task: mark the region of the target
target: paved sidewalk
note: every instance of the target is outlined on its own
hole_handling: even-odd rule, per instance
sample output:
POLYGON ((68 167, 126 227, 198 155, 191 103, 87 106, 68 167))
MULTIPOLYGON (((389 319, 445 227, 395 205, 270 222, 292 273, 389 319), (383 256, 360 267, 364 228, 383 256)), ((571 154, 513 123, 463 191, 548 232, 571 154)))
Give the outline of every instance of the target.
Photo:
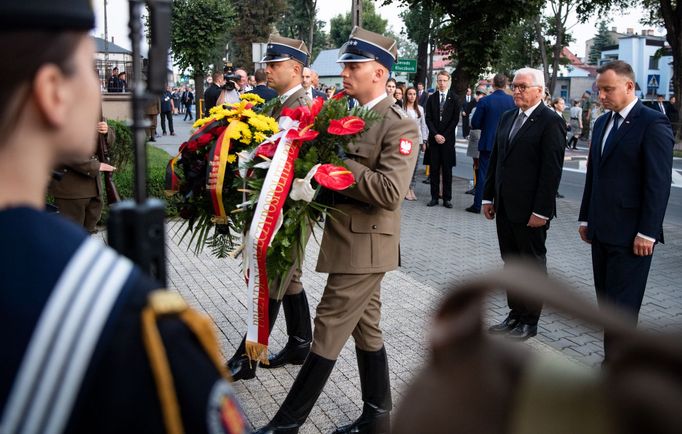
MULTIPOLYGON (((428 185, 417 182, 418 201, 403 203, 402 238, 402 268, 386 275, 382 288, 382 324, 389 360, 394 404, 399 401, 405 388, 428 356, 427 341, 430 319, 439 302, 455 284, 473 276, 501 266, 494 223, 464 211, 471 201, 471 196, 463 194, 467 181, 455 177, 453 188, 453 209, 426 206, 429 196, 428 185)), ((245 290, 239 259, 216 259, 205 253, 196 256, 179 243, 181 221, 171 221, 168 226, 168 251, 169 285, 179 291, 191 304, 208 313, 216 323, 224 356, 230 357, 245 332, 245 290)), ((659 331, 682 327, 682 298, 679 294, 682 258, 682 225, 665 225, 666 245, 657 245, 640 319, 641 327, 659 331)), ((558 218, 552 221, 547 241, 549 273, 570 283, 578 293, 594 301, 589 246, 579 240, 576 223, 579 203, 558 199, 558 218)), ((356 418, 361 412, 360 390, 352 339, 342 352, 328 384, 301 433, 327 432, 356 418)), ((596 366, 603 357, 600 332, 565 315, 547 309, 541 318, 538 337, 525 344, 534 351, 559 353, 579 364, 596 366)), ((234 384, 250 421, 256 428, 262 426, 274 415, 298 372, 298 366, 273 370, 259 369, 256 379, 234 384)), ((326 275, 314 272, 318 248, 313 239, 307 248, 303 279, 313 314, 324 287, 326 275)), ((173 153, 179 144, 188 137, 190 123, 176 122, 177 136, 156 139, 163 148, 173 153)), ((498 321, 507 313, 506 300, 501 293, 490 298, 488 322, 498 321)), ((279 318, 272 335, 271 350, 280 350, 286 341, 284 320, 279 318)), ((419 181, 425 178, 421 170, 419 181)))

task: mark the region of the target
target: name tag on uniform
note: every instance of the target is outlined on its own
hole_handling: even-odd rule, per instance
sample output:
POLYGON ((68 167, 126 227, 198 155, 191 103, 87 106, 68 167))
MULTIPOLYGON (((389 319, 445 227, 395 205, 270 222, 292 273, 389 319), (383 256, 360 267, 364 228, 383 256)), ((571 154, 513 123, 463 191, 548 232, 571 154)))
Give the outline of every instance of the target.
POLYGON ((399 149, 400 153, 404 155, 409 155, 411 152, 413 144, 410 140, 403 138, 400 139, 400 144, 399 149))

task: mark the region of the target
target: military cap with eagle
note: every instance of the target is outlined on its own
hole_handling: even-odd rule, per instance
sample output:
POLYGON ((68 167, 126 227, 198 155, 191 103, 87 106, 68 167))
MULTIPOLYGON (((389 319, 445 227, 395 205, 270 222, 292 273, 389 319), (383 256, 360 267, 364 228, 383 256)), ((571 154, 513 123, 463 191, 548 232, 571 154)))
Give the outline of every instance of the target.
POLYGON ((294 60, 300 62, 304 66, 308 66, 309 56, 309 52, 306 45, 303 41, 284 37, 276 35, 271 35, 268 42, 266 53, 261 61, 262 63, 279 62, 290 60, 294 60))
POLYGON ((0 5, 0 32, 7 31, 88 31, 94 27, 95 21, 91 0, 1 0, 0 5))
POLYGON ((339 51, 339 56, 337 63, 365 62, 372 61, 376 61, 383 65, 390 71, 397 58, 397 44, 395 40, 384 36, 355 26, 352 31, 347 42, 343 45, 339 51))

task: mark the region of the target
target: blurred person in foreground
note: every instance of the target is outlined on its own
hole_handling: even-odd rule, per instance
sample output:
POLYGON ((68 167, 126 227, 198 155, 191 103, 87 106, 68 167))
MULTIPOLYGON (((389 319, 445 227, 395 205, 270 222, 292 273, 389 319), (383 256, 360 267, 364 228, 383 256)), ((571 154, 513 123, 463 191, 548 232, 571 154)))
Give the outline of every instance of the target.
POLYGON ((0 337, 5 346, 0 362, 0 424, 2 433, 110 433, 141 432, 242 433, 246 423, 222 368, 210 320, 188 308, 177 292, 157 291, 160 285, 127 260, 74 224, 57 215, 44 212, 44 197, 52 168, 66 161, 88 158, 94 151, 95 126, 100 112, 100 90, 92 66, 96 47, 88 32, 94 25, 94 15, 88 0, 29 0, 0 3, 0 50, 16 61, 3 70, 4 103, 0 108, 0 250, 2 290, 0 294, 0 315, 9 326, 0 328, 0 337))

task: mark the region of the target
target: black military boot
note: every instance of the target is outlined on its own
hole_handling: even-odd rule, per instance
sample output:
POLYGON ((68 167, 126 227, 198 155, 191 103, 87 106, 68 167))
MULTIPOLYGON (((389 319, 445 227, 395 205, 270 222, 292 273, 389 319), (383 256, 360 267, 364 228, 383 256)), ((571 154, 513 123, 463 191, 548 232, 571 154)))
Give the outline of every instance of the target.
POLYGON ((254 432, 254 434, 296 434, 304 423, 323 389, 335 364, 335 360, 330 360, 311 352, 310 352, 302 366, 287 396, 273 419, 264 427, 254 432))
POLYGON ((261 365, 265 368, 277 368, 288 364, 299 365, 303 363, 310 350, 312 338, 312 332, 309 307, 305 291, 294 295, 285 295, 282 302, 287 329, 288 341, 284 348, 274 356, 269 359, 269 365, 261 365))
MULTIPOLYGON (((227 369, 230 371, 233 381, 246 380, 254 378, 258 362, 249 359, 246 354, 245 345, 246 336, 245 335, 238 348, 232 357, 227 361, 227 369)), ((269 331, 271 331, 276 320, 280 307, 281 301, 270 298, 268 307, 269 325, 269 331)))
POLYGON ((363 403, 363 410, 361 416, 351 424, 337 429, 334 434, 358 433, 375 434, 390 433, 390 413, 392 406, 387 358, 385 348, 378 351, 370 352, 361 350, 356 347, 356 351, 360 378, 363 403))

